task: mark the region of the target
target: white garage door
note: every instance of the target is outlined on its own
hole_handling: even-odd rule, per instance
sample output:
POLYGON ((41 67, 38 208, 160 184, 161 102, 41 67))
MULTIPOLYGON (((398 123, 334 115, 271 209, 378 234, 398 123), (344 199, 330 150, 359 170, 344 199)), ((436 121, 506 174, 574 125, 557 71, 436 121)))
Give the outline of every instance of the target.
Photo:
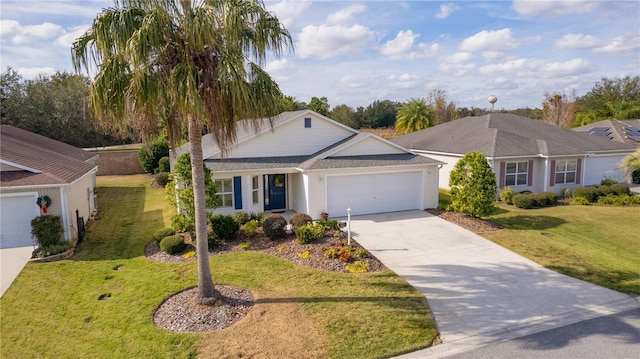
POLYGON ((35 217, 39 215, 39 210, 36 204, 36 195, 19 195, 17 196, 4 196, 0 197, 0 248, 6 248, 26 246, 33 246, 33 241, 31 231, 31 220, 35 217))
POLYGON ((331 217, 343 217, 347 215, 346 209, 351 208, 352 215, 389 212, 416 209, 420 209, 423 196, 423 174, 419 171, 414 172, 382 173, 342 176, 332 176, 327 178, 327 210, 331 217))

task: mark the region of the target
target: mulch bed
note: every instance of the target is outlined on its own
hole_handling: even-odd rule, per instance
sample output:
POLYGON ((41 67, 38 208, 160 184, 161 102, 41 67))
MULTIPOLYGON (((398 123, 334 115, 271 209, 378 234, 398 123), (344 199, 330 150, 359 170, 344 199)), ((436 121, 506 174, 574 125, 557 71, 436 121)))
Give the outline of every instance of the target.
POLYGON ((438 217, 458 225, 462 227, 475 233, 478 233, 499 230, 503 228, 501 225, 467 215, 462 213, 456 212, 449 212, 441 210, 433 209, 427 209, 426 211, 438 217))

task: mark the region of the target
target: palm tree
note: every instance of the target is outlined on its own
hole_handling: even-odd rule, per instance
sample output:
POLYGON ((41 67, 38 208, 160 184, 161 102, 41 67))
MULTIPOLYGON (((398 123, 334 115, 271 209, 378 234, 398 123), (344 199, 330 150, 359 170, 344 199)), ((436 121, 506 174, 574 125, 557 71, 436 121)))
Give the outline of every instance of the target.
POLYGON ((626 170, 627 176, 627 180, 630 184, 632 181, 632 177, 635 172, 640 171, 640 147, 636 151, 625 156, 620 164, 619 168, 626 170))
POLYGON ((400 134, 408 134, 408 133, 425 129, 433 125, 434 121, 434 113, 430 106, 428 106, 425 98, 413 98, 406 103, 402 104, 398 109, 395 125, 395 130, 400 134))
POLYGON ((186 124, 191 148, 192 174, 195 205, 198 273, 198 293, 194 301, 204 304, 218 304, 221 300, 219 292, 214 287, 208 260, 205 193, 201 139, 204 124, 212 135, 225 156, 229 147, 236 139, 236 120, 247 118, 271 118, 277 114, 277 100, 282 94, 277 84, 262 68, 269 52, 279 58, 286 49, 293 49, 291 36, 278 20, 266 10, 261 0, 114 0, 114 7, 104 9, 95 19, 90 29, 76 40, 71 51, 76 71, 98 69, 90 88, 91 107, 100 119, 114 125, 133 123, 145 138, 158 127, 158 123, 165 120, 170 143, 174 146, 179 129, 186 124))

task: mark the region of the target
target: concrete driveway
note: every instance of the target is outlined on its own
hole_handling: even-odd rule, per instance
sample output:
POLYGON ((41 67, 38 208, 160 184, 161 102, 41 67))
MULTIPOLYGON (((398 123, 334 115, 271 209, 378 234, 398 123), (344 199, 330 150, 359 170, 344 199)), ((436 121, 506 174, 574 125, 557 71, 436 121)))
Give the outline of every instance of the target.
POLYGON ((10 286, 29 260, 33 251, 33 246, 26 247, 8 248, 0 249, 0 297, 3 296, 6 291, 10 286))
POLYGON ((402 356, 408 358, 440 357, 462 352, 493 343, 511 339, 592 318, 640 307, 636 298, 556 273, 458 226, 423 211, 409 211, 352 217, 351 228, 353 237, 388 267, 403 277, 426 297, 436 321, 444 344, 402 356))

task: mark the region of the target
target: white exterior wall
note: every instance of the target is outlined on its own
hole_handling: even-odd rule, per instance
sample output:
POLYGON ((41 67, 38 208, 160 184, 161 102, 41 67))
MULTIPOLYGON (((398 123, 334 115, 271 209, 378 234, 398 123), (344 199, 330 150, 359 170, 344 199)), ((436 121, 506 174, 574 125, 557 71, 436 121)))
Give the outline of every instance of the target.
MULTIPOLYGON (((299 155, 310 155, 335 143, 354 134, 355 133, 311 114, 307 116, 303 116, 290 121, 277 127, 275 132, 268 130, 249 140, 238 144, 229 151, 228 158, 245 158, 268 157, 299 155), (304 117, 311 117, 311 128, 305 128, 304 117)), ((219 158, 218 154, 215 158, 219 158)))
MULTIPOLYGON (((62 203, 63 211, 66 206, 66 215, 67 221, 65 224, 65 237, 68 239, 77 239, 78 233, 78 227, 76 219, 76 208, 79 212, 79 215, 84 218, 85 225, 90 218, 92 212, 96 209, 94 205, 94 187, 96 168, 68 186, 62 186, 62 196, 65 202, 62 203)), ((52 201, 60 201, 60 197, 54 199, 52 196, 52 201)))
POLYGON ((438 174, 439 178, 439 187, 445 189, 450 189, 449 184, 449 174, 453 169, 455 165, 463 156, 456 157, 452 156, 429 154, 419 153, 422 155, 435 160, 440 161, 445 163, 440 169, 438 174))
POLYGON ((289 180, 288 185, 288 189, 289 207, 296 212, 301 213, 307 213, 307 208, 308 204, 307 197, 305 189, 306 189, 308 178, 308 174, 295 173, 288 175, 289 180))
POLYGON ((332 154, 332 156, 347 156, 370 155, 397 154, 401 154, 406 153, 406 151, 391 145, 383 142, 375 138, 369 137, 351 145, 347 148, 332 154))
POLYGON ((622 155, 606 155, 608 156, 590 155, 584 162, 584 185, 600 184, 603 179, 607 178, 611 178, 619 182, 625 182, 625 175, 623 171, 614 168, 620 165, 621 161, 626 156, 622 155))

